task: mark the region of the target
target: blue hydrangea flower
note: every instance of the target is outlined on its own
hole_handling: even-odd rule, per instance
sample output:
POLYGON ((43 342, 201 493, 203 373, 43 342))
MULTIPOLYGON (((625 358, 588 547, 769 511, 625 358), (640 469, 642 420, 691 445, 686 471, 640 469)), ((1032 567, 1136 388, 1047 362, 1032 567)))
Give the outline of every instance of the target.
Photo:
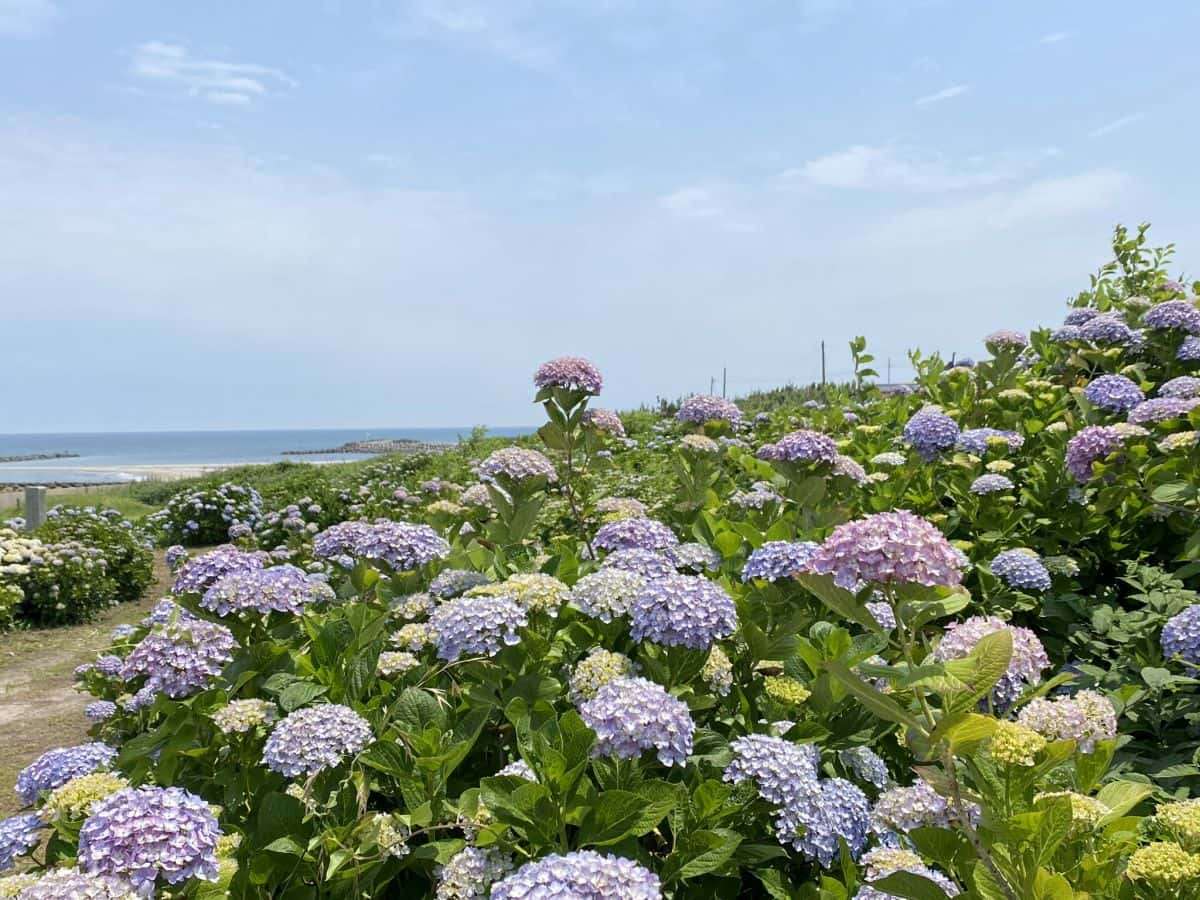
POLYGON ((1065 325, 1051 332, 1050 341, 1054 343, 1069 343, 1084 340, 1083 333, 1081 326, 1071 325, 1065 325))
POLYGON ((353 549, 353 554, 367 559, 382 561, 395 571, 411 571, 448 556, 450 551, 449 544, 428 525, 383 520, 377 523, 368 531, 362 532, 353 549))
POLYGON ((593 698, 580 705, 579 712, 584 721, 598 736, 593 752, 597 756, 614 756, 627 759, 640 757, 644 751, 655 750, 659 761, 668 766, 684 765, 691 752, 695 727, 686 704, 672 696, 656 683, 640 677, 617 678, 600 687, 593 698))
POLYGON ((1185 375, 1171 379, 1160 386, 1157 392, 1160 396, 1186 399, 1200 396, 1200 378, 1185 375))
POLYGON ((1083 393, 1087 400, 1095 406, 1111 412, 1126 412, 1145 399, 1145 395, 1136 383, 1124 376, 1115 374, 1099 376, 1087 385, 1083 393))
POLYGON ((146 675, 145 687, 177 699, 188 696, 207 687, 232 659, 232 651, 237 645, 231 631, 221 625, 194 618, 188 618, 156 627, 142 639, 125 660, 121 673, 122 679, 131 680, 146 675))
POLYGON ((438 657, 446 661, 454 661, 464 654, 494 656, 505 646, 515 646, 520 640, 518 630, 528 624, 526 612, 517 602, 507 597, 467 597, 452 599, 436 609, 430 617, 429 624, 435 633, 438 657))
MULTIPOLYGON (((604 568, 583 577, 571 589, 570 601, 586 615, 606 623, 628 614, 633 599, 641 588, 645 579, 637 573, 617 568, 604 568)), ((619 551, 609 556, 611 558, 621 552, 631 553, 644 551, 619 551)), ((673 570, 668 569, 664 574, 672 574, 673 570)))
POLYGON ((89 722, 96 723, 104 722, 117 713, 117 708, 116 704, 110 701, 100 700, 88 704, 85 708, 84 713, 85 717, 89 722))
POLYGON ((15 789, 17 794, 26 806, 34 803, 41 792, 53 790, 75 777, 91 773, 109 766, 118 754, 115 749, 100 741, 69 747, 60 747, 46 751, 18 774, 15 789))
POLYGON ((1099 314, 1097 310, 1085 307, 1073 309, 1064 317, 1064 325, 1073 326, 1080 326, 1094 318, 1099 314))
POLYGON ((885 788, 891 781, 886 762, 867 746, 857 746, 839 751, 838 756, 842 764, 857 777, 881 790, 885 788))
POLYGON ((552 462, 538 451, 520 447, 503 447, 490 454, 479 466, 480 477, 486 480, 504 479, 518 484, 540 478, 552 483, 557 480, 557 473, 552 462))
POLYGON ((1119 314, 1113 313, 1104 313, 1093 316, 1080 326, 1080 337, 1096 344, 1109 345, 1121 345, 1128 344, 1132 338, 1132 331, 1119 314))
POLYGON ((232 573, 221 578, 205 591, 199 605, 222 617, 248 611, 264 614, 282 612, 299 616, 310 603, 333 600, 335 596, 328 584, 291 565, 281 565, 263 569, 256 569, 232 573))
POLYGON ((631 634, 635 640, 648 640, 664 646, 679 646, 705 650, 716 640, 730 636, 737 625, 737 613, 733 600, 719 585, 701 576, 673 575, 646 582, 634 598, 630 608, 631 634))
POLYGON ((214 583, 221 578, 234 572, 264 568, 268 560, 267 555, 262 553, 248 553, 231 546, 225 545, 183 563, 179 569, 171 589, 173 594, 178 595, 192 593, 202 594, 214 583))
POLYGON ((781 843, 791 843, 794 849, 828 869, 841 854, 841 841, 844 840, 853 858, 857 859, 867 844, 870 827, 871 804, 865 794, 854 784, 839 778, 821 780, 815 793, 803 795, 780 811, 776 824, 777 837, 781 843))
POLYGON ((459 596, 474 587, 489 583, 491 579, 483 573, 468 570, 454 569, 449 569, 441 572, 430 582, 429 593, 441 599, 448 599, 459 596))
POLYGON ((939 408, 934 406, 927 406, 912 416, 907 423, 903 431, 904 438, 925 461, 931 461, 943 452, 954 447, 960 435, 958 424, 939 408))
POLYGON ((1020 548, 1001 552, 994 557, 989 566, 993 573, 1010 587, 1021 590, 1044 591, 1051 587, 1051 576, 1039 557, 1034 553, 1020 548))
POLYGON ((218 875, 216 848, 220 833, 217 821, 207 802, 188 791, 174 787, 141 787, 122 790, 94 804, 79 833, 78 858, 80 867, 85 873, 128 879, 142 895, 151 895, 158 878, 173 885, 193 878, 216 882, 218 875))
POLYGON ((1179 361, 1192 362, 1200 360, 1200 337, 1194 336, 1188 336, 1181 342, 1177 352, 1176 357, 1179 361))
POLYGON ((994 473, 989 473, 977 477, 968 488, 971 493, 982 496, 1014 490, 1014 483, 1006 476, 994 473))
POLYGON ((633 860, 582 849, 565 855, 551 855, 524 865, 515 873, 493 885, 490 900, 662 900, 659 877, 633 860))
POLYGON ((1066 449, 1065 464, 1068 471, 1080 484, 1089 481, 1093 475, 1093 464, 1104 459, 1122 448, 1124 442, 1121 432, 1113 426, 1087 426, 1070 438, 1066 449))
POLYGON ((751 553, 743 568, 741 580, 760 579, 772 582, 793 576, 803 571, 808 561, 819 546, 816 542, 808 541, 791 542, 785 541, 770 541, 762 544, 751 553))
POLYGON ((540 389, 555 388, 582 392, 592 395, 598 395, 601 391, 603 380, 601 373, 591 362, 583 358, 567 356, 554 359, 540 365, 534 376, 534 385, 540 389))
POLYGON ((703 424, 709 421, 725 421, 735 425, 741 421, 742 413, 735 403, 721 398, 709 395, 695 395, 684 400, 679 409, 676 416, 678 421, 696 424, 703 424))
POLYGON ((1146 328, 1154 330, 1164 330, 1177 329, 1194 335, 1200 333, 1200 311, 1191 303, 1185 300, 1170 300, 1154 306, 1144 314, 1143 321, 1146 328))
POLYGON ((721 557, 719 553, 703 544, 693 542, 689 542, 666 548, 665 554, 671 561, 677 569, 687 572, 698 573, 719 570, 721 563, 721 557))
POLYGON ((667 525, 645 516, 618 520, 602 525, 597 531, 592 543, 595 547, 610 551, 626 549, 636 549, 662 551, 679 543, 678 539, 667 525))
POLYGON ((672 562, 663 554, 657 551, 638 548, 616 550, 608 554, 601 563, 601 570, 614 569, 634 573, 649 579, 660 578, 675 574, 676 570, 672 562))
POLYGON ((1021 350, 1029 345, 1029 338, 1023 333, 1012 330, 1002 329, 987 335, 984 339, 985 344, 991 352, 995 353, 1001 350, 1021 350))
MULTIPOLYGON (((875 621, 883 628, 887 630, 895 629, 896 623, 895 613, 890 603, 882 600, 864 602, 865 608, 875 621)), ((880 596, 877 592, 875 596, 880 596)))
POLYGON ((1161 632, 1161 645, 1164 656, 1169 659, 1177 657, 1191 663, 1200 663, 1200 603, 1191 606, 1169 619, 1161 632))
POLYGON ((985 456, 989 449, 989 441, 996 439, 1002 439, 1007 443, 1010 450, 1018 450, 1024 445, 1024 438, 1015 431, 998 429, 987 427, 962 430, 957 439, 956 445, 961 449, 980 457, 985 456))
POLYGON ((1190 398, 1161 397, 1149 399, 1139 403, 1130 410, 1127 417, 1128 422, 1135 425, 1144 425, 1187 416, 1193 409, 1200 405, 1200 398, 1190 398))
POLYGON ((781 462, 803 462, 834 463, 838 456, 837 443, 830 436, 814 431, 801 429, 785 435, 776 442, 764 445, 756 454, 759 459, 781 462))
POLYGON ((32 813, 14 816, 0 821, 0 871, 4 871, 13 867, 17 857, 27 854, 40 844, 42 837, 42 829, 46 826, 38 814, 32 813))
POLYGON ((188 550, 181 545, 172 545, 166 549, 164 556, 166 564, 172 573, 176 572, 179 568, 187 559, 189 555, 188 550))
POLYGON ((339 765, 345 757, 356 754, 374 740, 370 724, 356 712, 348 707, 336 704, 321 704, 296 710, 280 721, 272 731, 264 746, 263 763, 270 769, 287 777, 309 775, 339 765))
POLYGON ((778 806, 789 804, 797 798, 811 793, 811 786, 818 780, 820 759, 819 751, 812 744, 794 744, 782 738, 758 734, 750 734, 732 741, 730 745, 734 757, 724 770, 723 780, 735 784, 752 781, 763 799, 778 806))

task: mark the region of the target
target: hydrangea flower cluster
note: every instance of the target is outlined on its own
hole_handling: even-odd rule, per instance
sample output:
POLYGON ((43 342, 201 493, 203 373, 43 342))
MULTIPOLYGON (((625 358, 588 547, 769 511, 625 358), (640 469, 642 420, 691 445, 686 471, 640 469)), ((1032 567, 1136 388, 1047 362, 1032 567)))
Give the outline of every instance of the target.
POLYGON ((1142 321, 1146 328, 1154 330, 1179 330, 1194 335, 1200 334, 1200 311, 1191 303, 1185 300, 1170 300, 1151 307, 1145 314, 1142 321))
POLYGON ((861 861, 866 867, 865 880, 866 884, 860 887, 853 900, 891 900, 896 896, 873 887, 872 883, 902 871, 917 875, 935 883, 946 897, 957 897, 960 893, 958 886, 943 874, 930 868, 915 854, 907 850, 888 848, 877 848, 865 854, 861 861))
POLYGON ((1003 493, 1013 490, 1015 486, 1013 482, 1002 474, 988 473, 975 478, 968 489, 971 493, 982 496, 998 493, 1003 493))
POLYGON ((584 721, 598 736, 593 753, 597 756, 614 756, 627 759, 639 757, 645 750, 654 750, 661 763, 668 766, 684 765, 691 752, 695 727, 686 704, 670 695, 658 684, 640 677, 617 678, 600 687, 593 698, 580 705, 579 712, 584 721))
POLYGON ((116 704, 110 701, 101 700, 90 703, 85 706, 84 713, 85 717, 89 722, 98 723, 106 721, 117 713, 117 708, 116 704))
POLYGON ((960 436, 959 428, 956 422, 936 406, 926 406, 911 417, 904 427, 903 434, 904 440, 913 447, 921 458, 928 462, 934 460, 942 453, 954 447, 960 436))
POLYGON ((893 467, 903 466, 907 460, 906 456, 902 453, 894 451, 887 451, 876 455, 871 459, 871 463, 876 466, 893 467))
POLYGON ((988 427, 982 427, 963 430, 957 438, 956 445, 961 449, 974 455, 982 457, 986 455, 993 442, 1002 445, 1006 445, 1009 450, 1019 450, 1024 444, 1024 437, 1015 431, 999 429, 988 427))
POLYGON ((237 644, 230 630, 218 624, 192 618, 156 627, 142 639, 125 660, 121 675, 127 681, 146 675, 145 687, 176 699, 184 697, 203 689, 220 674, 232 657, 232 651, 237 644))
POLYGON ((191 593, 202 594, 218 580, 232 573, 264 568, 268 560, 266 554, 244 552, 232 546, 225 545, 183 563, 177 572, 171 591, 176 595, 191 593))
POLYGON ((1137 384, 1127 377, 1117 374, 1108 374, 1096 378, 1090 382, 1083 392, 1086 399, 1095 406, 1111 412, 1126 412, 1145 400, 1145 395, 1137 384))
POLYGON ((745 510, 762 510, 770 504, 783 501, 782 496, 768 484, 760 482, 755 485, 748 491, 738 491, 730 496, 729 501, 732 506, 745 510))
POLYGON ((80 866, 86 873, 128 879, 140 893, 149 894, 159 877, 172 886, 191 878, 216 882, 218 875, 216 847, 220 834, 217 821, 207 803, 193 794, 180 788, 141 787, 124 789, 99 802, 82 826, 79 834, 78 857, 80 866))
POLYGON ((712 692, 720 696, 727 696, 732 688, 733 680, 732 662, 724 651, 718 646, 713 645, 699 675, 712 692))
MULTIPOLYGON (((607 567, 579 579, 571 590, 570 601, 585 614, 606 623, 627 614, 634 598, 644 582, 643 576, 634 572, 612 567, 607 567)), ((609 561, 621 553, 633 553, 646 551, 618 551, 608 556, 609 561)), ((673 570, 668 562, 662 574, 671 574, 673 570)))
POLYGON ((512 859, 497 849, 472 847, 468 846, 456 854, 437 871, 438 881, 435 893, 435 900, 487 900, 491 886, 513 870, 512 859))
POLYGON ((842 764, 857 777, 881 790, 885 788, 891 781, 886 762, 868 747, 860 745, 839 751, 838 757, 842 764))
POLYGON ((1133 332, 1120 315, 1115 313, 1104 313, 1094 315, 1080 325, 1079 336, 1084 340, 1101 345, 1122 345, 1127 344, 1133 339, 1133 332))
POLYGON ((679 445, 681 449, 702 455, 714 455, 719 453, 721 449, 721 444, 704 434, 690 433, 684 435, 680 440, 679 445))
POLYGON ((550 482, 557 481, 557 473, 552 462, 538 451, 521 447, 504 447, 493 452, 479 466, 480 475, 486 479, 505 478, 517 483, 537 478, 543 478, 550 482))
POLYGON ((929 586, 957 586, 961 581, 965 559, 930 522, 904 509, 867 516, 838 526, 810 557, 807 566, 812 573, 833 575, 834 583, 846 590, 856 590, 865 583, 884 584, 914 583, 929 586))
POLYGON ((696 424, 703 424, 710 421, 722 421, 737 425, 742 419, 742 412, 735 403, 719 397, 700 394, 688 398, 683 401, 676 415, 677 421, 696 424))
POLYGON ((646 582, 634 598, 630 608, 631 634, 635 640, 648 640, 664 646, 680 646, 695 649, 708 649, 713 641, 730 636, 737 626, 737 612, 733 601, 719 585, 702 577, 677 574, 646 582))
POLYGON ((936 792, 930 784, 922 779, 909 786, 896 786, 885 791, 878 797, 872 815, 872 827, 875 832, 882 835, 895 832, 906 833, 921 827, 947 827, 954 816, 946 799, 936 792))
POLYGON ((1093 690, 1082 690, 1071 696, 1061 696, 1050 699, 1037 697, 1021 709, 1017 719, 1020 724, 1053 741, 1074 740, 1082 753, 1092 753, 1097 741, 1111 739, 1117 735, 1117 722, 1115 709, 1107 697, 1093 690))
POLYGON ((328 584, 291 565, 282 565, 232 573, 221 578, 204 593, 199 605, 222 617, 247 611, 263 614, 283 612, 299 616, 309 604, 334 599, 334 593, 328 584))
POLYGON ((988 334, 984 339, 985 346, 994 353, 1000 350, 1022 350, 1029 345, 1029 340, 1026 334, 1017 331, 1003 329, 988 334))
POLYGON ((352 564, 349 558, 357 552, 358 542, 373 529, 370 523, 362 521, 344 521, 333 525, 315 535, 313 541, 313 555, 318 558, 331 559, 347 559, 346 565, 352 564))
POLYGON ((601 391, 604 382, 601 373, 590 361, 579 357, 566 356, 554 359, 540 365, 536 371, 533 379, 534 385, 540 389, 553 388, 583 392, 592 395, 598 395, 601 391))
POLYGON ((634 498, 628 497, 605 497, 596 502, 596 511, 604 517, 606 521, 628 518, 644 517, 648 511, 644 503, 634 498))
POLYGON ((14 866, 16 858, 27 854, 39 845, 42 839, 42 830, 46 825, 37 814, 24 814, 0 820, 0 871, 4 871, 14 866))
POLYGON ((632 860, 582 849, 565 855, 554 854, 524 865, 514 874, 493 885, 490 900, 620 900, 662 900, 661 888, 658 876, 632 860))
POLYGON ((430 619, 429 624, 434 633, 438 657, 446 661, 454 661, 464 654, 494 656, 505 646, 513 646, 520 642, 518 630, 528 624, 526 612, 518 603, 507 597, 464 597, 451 600, 436 609, 430 619))
POLYGON ((353 548, 353 554, 368 559, 382 561, 395 571, 411 571, 448 556, 450 551, 449 544, 428 525, 382 520, 360 532, 353 548))
POLYGON ((517 573, 510 576, 503 582, 478 586, 467 592, 466 597, 506 597, 514 600, 528 612, 546 612, 553 616, 557 615, 558 608, 566 601, 570 594, 570 589, 566 584, 550 575, 537 572, 531 573, 517 573))
POLYGON ((75 777, 50 793, 39 813, 44 821, 51 822, 62 820, 80 820, 86 817, 95 803, 129 786, 128 781, 119 775, 101 771, 75 777))
POLYGON ((168 567, 172 573, 176 573, 182 564, 188 559, 189 553, 187 549, 181 545, 176 544, 167 548, 164 554, 164 559, 168 567))
POLYGON ((138 896, 129 882, 123 879, 82 873, 77 869, 53 869, 39 877, 27 876, 31 882, 16 894, 0 894, 0 896, 13 896, 21 900, 138 900, 138 896))
POLYGON ((1181 342, 1176 354, 1177 361, 1190 362, 1200 361, 1200 337, 1194 336, 1188 336, 1181 342))
POLYGON ((223 734, 245 733, 260 725, 268 725, 276 720, 278 712, 274 703, 260 699, 241 699, 232 701, 212 713, 212 721, 223 734))
POLYGON ((425 618, 432 613, 436 606, 436 602, 431 594, 422 592, 405 595, 396 598, 390 602, 389 607, 392 613, 398 618, 405 621, 413 621, 425 618))
POLYGON ((1161 422, 1177 418, 1185 417, 1200 404, 1200 398, 1159 397, 1143 401, 1130 410, 1127 417, 1128 422, 1135 425, 1143 425, 1161 422))
POLYGON ((760 579, 772 582, 791 577, 804 571, 810 559, 820 546, 816 542, 808 541, 791 542, 785 541, 767 541, 751 552, 742 570, 742 580, 760 579))
POLYGON ((570 676, 568 696, 572 703, 578 704, 593 699, 601 687, 616 679, 633 675, 636 668, 631 660, 623 654, 596 647, 591 650, 576 666, 570 676))
POLYGON ((102 742, 94 742, 70 747, 60 747, 46 751, 18 774, 15 791, 25 805, 32 805, 42 792, 52 790, 79 776, 88 774, 109 766, 117 756, 117 750, 102 742))
POLYGON ((1085 483, 1093 478, 1093 463, 1103 460, 1123 447, 1123 438, 1121 432, 1113 426, 1089 426, 1082 429, 1069 440, 1066 450, 1065 464, 1068 471, 1079 483, 1085 483))
POLYGON ((622 420, 616 412, 607 409, 593 408, 585 411, 581 421, 585 426, 618 438, 624 438, 626 434, 622 420))
POLYGON ((1159 387, 1157 392, 1160 396, 1186 399, 1200 397, 1200 378, 1186 375, 1176 377, 1165 382, 1159 387))
POLYGON ((602 525, 597 531, 592 542, 595 547, 610 551, 633 549, 660 551, 679 543, 678 539, 668 526, 653 519, 643 517, 622 519, 602 525))
POLYGON ((1024 549, 1005 550, 995 556, 989 565, 993 573, 1011 588, 1029 591, 1046 591, 1051 587, 1051 575, 1035 552, 1024 549))
POLYGON ((848 478, 860 486, 871 480, 863 467, 853 458, 839 454, 834 461, 831 471, 833 475, 848 478))
POLYGON ((448 569, 441 572, 430 582, 429 593, 441 599, 448 599, 459 596, 472 588, 489 583, 490 577, 480 572, 458 569, 448 569))
POLYGON ((707 571, 715 571, 719 569, 722 561, 719 553, 706 545, 695 542, 689 542, 666 548, 665 554, 677 569, 684 572, 699 573, 707 571))
POLYGON ((973 616, 963 621, 949 624, 933 655, 938 662, 966 657, 984 636, 1008 628, 1012 638, 1012 655, 1007 671, 999 680, 992 692, 992 703, 999 708, 1007 708, 1018 698, 1026 685, 1032 686, 1040 683, 1043 671, 1050 666, 1048 655, 1037 636, 1027 628, 1011 625, 994 616, 973 616))
POLYGON ((348 707, 336 704, 321 704, 296 710, 280 721, 271 732, 264 747, 263 762, 269 769, 290 778, 312 774, 339 765, 346 756, 356 754, 374 740, 370 724, 356 712, 348 707))
POLYGON ((801 429, 787 434, 774 443, 766 444, 759 449, 756 455, 760 459, 771 461, 796 463, 803 462, 834 463, 838 456, 838 450, 835 441, 828 436, 815 431, 801 429))
POLYGON ((1160 639, 1163 655, 1168 659, 1178 658, 1191 663, 1200 663, 1200 604, 1195 604, 1170 618, 1163 628, 1160 639))
POLYGON ((601 562, 601 571, 610 570, 627 571, 649 579, 665 577, 677 573, 674 565, 664 554, 654 550, 638 548, 616 550, 608 554, 601 562))
POLYGON ((385 651, 380 654, 377 663, 377 673, 383 677, 391 677, 408 671, 420 665, 420 659, 412 653, 405 651, 385 651))

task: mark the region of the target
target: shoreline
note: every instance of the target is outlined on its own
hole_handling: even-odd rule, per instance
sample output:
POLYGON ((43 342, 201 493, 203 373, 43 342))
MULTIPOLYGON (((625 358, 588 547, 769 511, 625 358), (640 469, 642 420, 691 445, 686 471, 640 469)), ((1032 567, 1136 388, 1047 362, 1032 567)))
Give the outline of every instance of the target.
MULTIPOLYGON (((256 460, 204 463, 104 465, 61 467, 20 465, 21 471, 62 474, 62 478, 47 477, 46 482, 76 481, 66 476, 76 473, 114 476, 112 481, 82 482, 102 486, 109 486, 159 480, 166 481, 199 477, 228 469, 252 466, 274 465, 281 460, 256 460), (121 479, 115 476, 129 476, 121 479)), ((296 461, 295 464, 322 465, 351 462, 346 459, 296 461)), ((25 484, 30 482, 0 482, 0 491, 13 489, 8 485, 25 484)), ((0 466, 0 475, 5 471, 0 466)))

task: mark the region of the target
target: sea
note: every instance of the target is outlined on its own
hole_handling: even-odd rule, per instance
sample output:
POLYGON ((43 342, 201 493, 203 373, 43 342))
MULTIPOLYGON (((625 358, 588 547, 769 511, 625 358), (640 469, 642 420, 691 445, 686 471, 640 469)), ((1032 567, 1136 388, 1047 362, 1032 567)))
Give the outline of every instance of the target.
MULTIPOLYGON (((285 455, 284 451, 329 449, 357 440, 406 438, 418 441, 453 443, 471 434, 472 426, 439 428, 306 429, 298 430, 226 430, 37 434, 0 434, 0 457, 46 453, 71 452, 77 457, 0 464, 0 483, 77 482, 85 483, 130 482, 153 476, 146 469, 156 466, 217 466, 233 464, 274 462, 288 459, 301 462, 342 461, 369 458, 367 454, 285 455)), ((516 436, 532 433, 533 427, 489 427, 488 434, 496 436, 516 436)))

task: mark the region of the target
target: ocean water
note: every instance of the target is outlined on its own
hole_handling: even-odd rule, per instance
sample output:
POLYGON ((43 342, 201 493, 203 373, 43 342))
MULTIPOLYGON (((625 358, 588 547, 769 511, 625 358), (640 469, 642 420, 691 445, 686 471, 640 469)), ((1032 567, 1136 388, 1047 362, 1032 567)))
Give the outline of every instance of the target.
MULTIPOLYGON (((136 432, 118 433, 0 434, 0 457, 38 453, 71 452, 81 454, 72 458, 0 464, 0 482, 99 482, 135 480, 147 474, 135 467, 172 465, 176 466, 274 462, 286 459, 311 462, 322 460, 348 461, 368 457, 356 454, 285 456, 283 451, 328 449, 352 441, 379 438, 404 438, 433 442, 454 442, 470 434, 471 426, 446 428, 406 428, 136 432)), ((489 428, 490 435, 513 436, 531 433, 534 429, 523 427, 489 428)))

